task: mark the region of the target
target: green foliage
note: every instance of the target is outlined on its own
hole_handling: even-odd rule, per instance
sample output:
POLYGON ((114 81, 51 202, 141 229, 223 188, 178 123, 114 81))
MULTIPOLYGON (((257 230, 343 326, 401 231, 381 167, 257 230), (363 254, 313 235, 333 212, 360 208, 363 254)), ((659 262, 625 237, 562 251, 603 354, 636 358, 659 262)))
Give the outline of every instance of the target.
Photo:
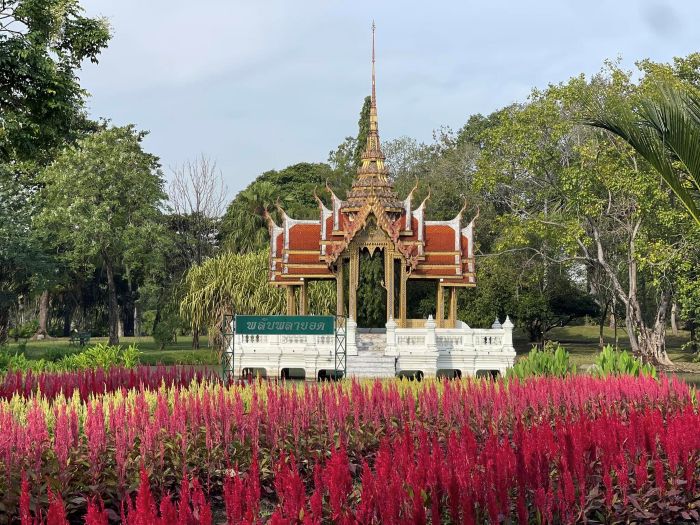
POLYGON ((57 362, 68 356, 74 355, 80 353, 81 350, 74 348, 51 347, 47 348, 42 357, 46 361, 53 362, 57 362))
POLYGON ((362 155, 365 149, 370 126, 369 124, 371 104, 371 96, 365 97, 358 122, 358 134, 355 143, 355 148, 353 157, 354 159, 354 168, 356 169, 360 167, 362 159, 362 155))
POLYGON ((264 216, 266 209, 279 224, 282 218, 274 206, 278 203, 290 217, 297 219, 317 219, 319 215, 318 204, 314 197, 314 191, 320 193, 325 184, 334 180, 334 172, 327 164, 315 163, 301 163, 279 170, 273 170, 264 173, 237 195, 228 207, 221 224, 222 246, 227 249, 239 253, 245 253, 265 249, 269 240, 268 229, 264 216))
MULTIPOLYGON (((183 298, 180 304, 180 315, 193 327, 207 327, 213 335, 217 333, 224 313, 257 314, 283 314, 285 306, 285 291, 268 283, 269 250, 243 254, 238 254, 227 252, 220 254, 190 269, 185 277, 183 285, 183 298)), ((310 313, 320 315, 333 313, 335 305, 335 286, 329 281, 309 282, 309 305, 310 313)))
POLYGON ((657 370, 651 363, 643 364, 640 359, 633 356, 626 351, 617 351, 610 345, 606 345, 600 353, 596 357, 595 364, 592 370, 593 374, 598 376, 621 375, 631 375, 637 377, 643 375, 657 378, 657 370))
POLYGON ((564 377, 568 375, 576 373, 576 366, 570 363, 570 356, 563 346, 558 343, 552 342, 547 342, 543 351, 534 346, 529 354, 525 357, 519 359, 512 368, 508 370, 507 377, 523 379, 535 376, 543 376, 564 377))
POLYGON ((49 162, 55 151, 90 126, 83 110, 86 93, 80 86, 76 73, 86 59, 96 63, 99 54, 106 46, 110 36, 108 23, 105 19, 84 17, 78 0, 10 0, 2 3, 2 26, 0 30, 0 141, 0 162, 12 159, 40 164, 49 162))
POLYGON ((386 325, 386 291, 384 287, 384 262, 381 252, 376 252, 371 256, 365 249, 360 256, 360 280, 357 290, 358 317, 357 321, 359 326, 371 328, 376 327, 382 327, 386 325))
POLYGON ((160 350, 165 349, 167 345, 171 344, 175 341, 177 329, 179 328, 180 320, 175 312, 166 311, 164 314, 155 325, 153 331, 153 339, 159 346, 160 350))
POLYGON ((33 320, 18 326, 13 327, 9 331, 9 336, 16 341, 20 339, 27 339, 31 337, 36 331, 38 327, 38 320, 33 320))
POLYGON ((55 364, 59 369, 66 370, 95 369, 100 368, 105 369, 118 366, 129 368, 135 367, 139 362, 139 351, 136 345, 131 345, 125 348, 119 345, 111 345, 103 343, 100 343, 79 353, 65 357, 55 364))
POLYGON ((643 96, 636 111, 625 104, 621 106, 612 102, 595 117, 588 121, 591 125, 608 130, 623 139, 654 167, 680 200, 692 218, 700 225, 700 150, 697 146, 700 141, 700 92, 690 89, 684 89, 669 82, 660 85, 656 94, 643 96))
POLYGON ((27 358, 24 353, 16 352, 11 352, 6 349, 0 351, 0 371, 29 371, 38 372, 69 371, 100 368, 105 369, 118 366, 132 368, 139 364, 139 351, 135 344, 125 348, 121 346, 112 346, 103 343, 99 344, 77 353, 69 350, 61 352, 56 350, 49 352, 41 359, 36 360, 27 358))

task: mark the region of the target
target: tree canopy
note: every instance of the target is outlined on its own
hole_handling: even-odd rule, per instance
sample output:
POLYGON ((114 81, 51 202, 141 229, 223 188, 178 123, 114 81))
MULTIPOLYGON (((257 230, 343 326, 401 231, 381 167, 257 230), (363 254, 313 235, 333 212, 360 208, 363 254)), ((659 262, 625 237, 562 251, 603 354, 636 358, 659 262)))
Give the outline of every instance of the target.
POLYGON ((101 263, 106 273, 109 295, 109 328, 110 344, 118 343, 118 307, 116 294, 115 271, 136 272, 154 263, 157 257, 156 248, 162 235, 161 205, 165 197, 162 178, 157 158, 143 151, 141 144, 144 134, 128 126, 109 128, 79 140, 75 146, 66 149, 41 175, 43 205, 37 221, 49 235, 48 239, 60 257, 79 270, 91 270, 101 263))

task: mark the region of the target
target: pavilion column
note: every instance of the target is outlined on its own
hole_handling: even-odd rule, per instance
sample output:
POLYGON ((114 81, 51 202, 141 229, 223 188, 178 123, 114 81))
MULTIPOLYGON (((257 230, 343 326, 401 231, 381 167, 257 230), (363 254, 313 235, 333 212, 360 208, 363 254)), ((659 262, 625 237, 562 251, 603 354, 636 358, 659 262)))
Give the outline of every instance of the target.
POLYGON ((349 294, 349 310, 348 314, 356 323, 357 319, 357 289, 359 277, 359 252, 355 250, 350 254, 349 294))
POLYGON ((336 278, 336 316, 344 316, 345 312, 344 295, 344 262, 342 256, 338 260, 336 278))
POLYGON ((386 316, 387 322, 391 319, 395 319, 394 310, 395 303, 394 288, 394 260, 393 253, 385 249, 384 260, 385 285, 387 294, 386 299, 386 316))
POLYGON ((449 305, 448 318, 449 322, 448 326, 451 328, 456 328, 457 304, 457 287, 451 286, 453 287, 449 287, 449 305))
POLYGON ((300 289, 299 310, 299 315, 308 315, 308 283, 304 280, 301 285, 300 289))
POLYGON ((286 288, 287 310, 287 315, 296 315, 296 307, 295 290, 294 286, 288 285, 286 288))
POLYGON ((436 324, 437 328, 442 328, 444 324, 444 288, 441 282, 438 282, 437 287, 436 310, 436 324))
POLYGON ((403 261, 401 261, 401 270, 399 278, 400 279, 399 302, 399 320, 400 318, 399 327, 405 328, 407 324, 407 282, 406 267, 403 261))

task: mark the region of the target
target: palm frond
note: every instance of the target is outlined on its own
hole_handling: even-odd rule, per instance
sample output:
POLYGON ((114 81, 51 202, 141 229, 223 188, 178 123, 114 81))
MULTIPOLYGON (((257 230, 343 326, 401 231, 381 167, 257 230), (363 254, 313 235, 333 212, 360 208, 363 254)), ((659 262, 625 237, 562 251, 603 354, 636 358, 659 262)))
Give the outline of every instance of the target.
POLYGON ((636 112, 626 107, 610 105, 596 112, 595 116, 584 121, 589 125, 606 130, 620 137, 653 166, 676 195, 696 222, 700 225, 700 210, 697 205, 700 195, 700 99, 697 95, 664 85, 659 90, 658 96, 645 98, 636 112), (680 162, 684 169, 680 170, 674 166, 674 162, 680 162))

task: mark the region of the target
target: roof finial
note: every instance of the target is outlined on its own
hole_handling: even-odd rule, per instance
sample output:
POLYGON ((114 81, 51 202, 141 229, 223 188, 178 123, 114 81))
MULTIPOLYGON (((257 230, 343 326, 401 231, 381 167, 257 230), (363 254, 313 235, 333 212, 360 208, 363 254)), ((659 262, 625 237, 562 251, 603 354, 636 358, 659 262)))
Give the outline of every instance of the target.
POLYGON ((376 107, 376 100, 375 77, 375 35, 376 25, 373 19, 372 26, 372 86, 371 101, 372 107, 376 107))

